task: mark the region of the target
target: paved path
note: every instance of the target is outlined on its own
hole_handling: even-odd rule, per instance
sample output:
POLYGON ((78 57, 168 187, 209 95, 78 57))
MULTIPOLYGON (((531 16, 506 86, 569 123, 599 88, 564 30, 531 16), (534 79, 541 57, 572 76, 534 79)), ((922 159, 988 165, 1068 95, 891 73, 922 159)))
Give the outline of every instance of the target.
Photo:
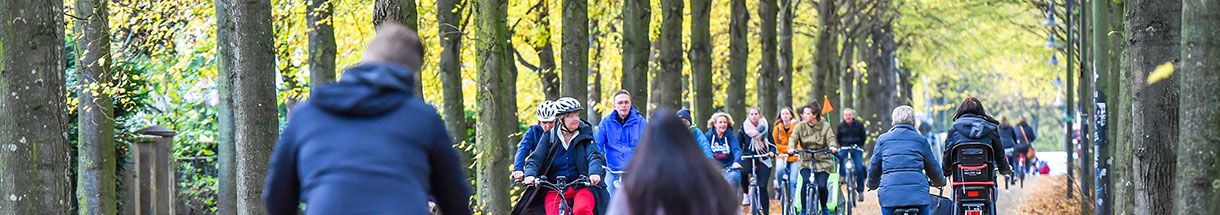
MULTIPOLYGON (((997 208, 999 215, 1003 215, 1018 214, 1019 209, 1024 201, 1031 196, 1034 191, 1034 185, 1041 183, 1048 176, 1035 176, 1027 178, 1024 189, 1018 186, 1011 186, 1007 190, 1001 185, 998 193, 997 208)), ((877 215, 881 214, 876 191, 867 191, 864 193, 865 201, 858 204, 854 211, 854 214, 861 215, 877 215)), ((771 207, 771 214, 776 215, 781 215, 780 204, 778 200, 772 200, 771 207)), ((742 207, 743 214, 748 214, 748 207, 742 207)), ((932 188, 930 193, 936 194, 939 190, 932 188)), ((948 197, 951 191, 946 189, 944 196, 948 197)))

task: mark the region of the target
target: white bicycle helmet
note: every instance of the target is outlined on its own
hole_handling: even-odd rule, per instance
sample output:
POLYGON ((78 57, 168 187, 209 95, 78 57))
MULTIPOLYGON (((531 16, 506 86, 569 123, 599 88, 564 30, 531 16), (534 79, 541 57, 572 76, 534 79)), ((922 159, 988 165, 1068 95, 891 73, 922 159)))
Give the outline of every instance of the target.
POLYGON ((581 106, 579 101, 571 97, 563 97, 551 103, 552 107, 555 111, 556 115, 578 111, 583 110, 581 106))
POLYGON ((553 104, 553 101, 547 100, 539 104, 536 110, 537 121, 544 122, 551 122, 555 121, 556 111, 553 104))

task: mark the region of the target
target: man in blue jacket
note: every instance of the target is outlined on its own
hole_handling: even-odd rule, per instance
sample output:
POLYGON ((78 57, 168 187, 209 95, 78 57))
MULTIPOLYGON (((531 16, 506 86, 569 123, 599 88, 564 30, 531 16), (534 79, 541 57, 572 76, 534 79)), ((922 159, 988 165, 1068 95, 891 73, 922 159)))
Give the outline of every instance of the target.
POLYGON ((612 173, 623 170, 630 158, 638 142, 647 123, 646 119, 632 106, 630 94, 627 90, 618 90, 613 97, 613 103, 615 110, 601 119, 597 128, 594 132, 594 140, 604 153, 608 170, 606 176, 606 180, 610 186, 608 188, 609 193, 614 193, 619 188, 615 182, 619 180, 619 175, 612 173))
POLYGON ((882 209, 882 214, 892 214, 894 209, 906 207, 920 207, 920 214, 929 214, 928 205, 932 204, 929 194, 929 185, 940 187, 945 185, 945 181, 942 175, 942 170, 933 156, 929 143, 914 127, 914 110, 909 106, 900 106, 892 111, 893 126, 888 132, 880 136, 870 162, 867 185, 870 190, 881 188, 878 192, 879 202, 882 209))
POLYGON ((346 69, 340 82, 315 89, 310 98, 293 109, 286 127, 273 152, 263 195, 268 215, 297 214, 301 201, 308 205, 305 214, 428 214, 430 197, 445 214, 471 214, 468 204, 470 193, 450 137, 438 112, 413 93, 413 85, 418 83, 424 50, 416 33, 397 23, 388 22, 379 26, 359 65, 346 69))

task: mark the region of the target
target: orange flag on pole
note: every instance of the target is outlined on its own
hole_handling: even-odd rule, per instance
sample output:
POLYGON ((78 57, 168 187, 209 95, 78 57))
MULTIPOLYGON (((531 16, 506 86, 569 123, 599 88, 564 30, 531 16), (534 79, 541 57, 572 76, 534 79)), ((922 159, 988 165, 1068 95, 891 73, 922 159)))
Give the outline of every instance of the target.
POLYGON ((834 109, 830 102, 828 98, 824 96, 824 100, 822 113, 820 114, 825 114, 829 113, 834 110, 834 109))

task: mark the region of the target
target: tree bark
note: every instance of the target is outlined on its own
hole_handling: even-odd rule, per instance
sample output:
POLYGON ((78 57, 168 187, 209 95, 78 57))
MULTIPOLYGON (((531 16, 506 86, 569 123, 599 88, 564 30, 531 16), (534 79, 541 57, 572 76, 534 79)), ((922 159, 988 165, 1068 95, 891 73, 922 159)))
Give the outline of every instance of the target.
POLYGON ((1098 185, 1093 200, 1094 215, 1113 215, 1113 192, 1111 184, 1112 173, 1111 154, 1112 139, 1113 134, 1109 128, 1113 128, 1111 114, 1112 108, 1115 101, 1110 99, 1112 94, 1109 89, 1112 84, 1109 80, 1112 75, 1110 63, 1111 51, 1108 34, 1110 30, 1110 25, 1107 21, 1109 17, 1109 1, 1091 1, 1092 30, 1091 49, 1093 70, 1095 75, 1089 78, 1096 77, 1094 82, 1095 96, 1106 103, 1095 103, 1094 113, 1102 117, 1094 120, 1096 135, 1097 171, 1099 177, 1096 181, 1098 185))
POLYGON ((587 78, 589 59, 589 30, 588 5, 587 0, 565 0, 562 5, 563 9, 563 33, 562 37, 563 83, 563 94, 577 99, 583 105, 588 105, 588 76, 587 78))
MULTIPOLYGON (((815 63, 815 70, 810 73, 812 80, 827 80, 824 78, 837 69, 833 65, 838 58, 834 55, 838 53, 835 47, 833 32, 837 29, 838 19, 836 15, 836 0, 823 0, 817 5, 818 9, 819 24, 818 33, 815 46, 813 47, 816 54, 815 63)), ((827 95, 825 82, 820 81, 812 81, 810 89, 810 100, 816 102, 821 102, 823 97, 827 95)))
POLYGON ((1132 165, 1133 183, 1135 191, 1134 214, 1150 214, 1171 211, 1173 207, 1171 192, 1175 182, 1174 177, 1176 157, 1175 151, 1178 139, 1178 82, 1176 77, 1171 76, 1162 81, 1150 84, 1145 81, 1155 67, 1164 63, 1175 61, 1179 55, 1181 14, 1182 6, 1180 1, 1167 1, 1135 0, 1128 1, 1126 25, 1128 42, 1131 48, 1129 59, 1131 66, 1130 80, 1133 120, 1132 150, 1133 156, 1132 165))
MULTIPOLYGON (((1113 173, 1112 180, 1114 209, 1113 214, 1133 214, 1135 194, 1132 184, 1132 149, 1131 142, 1132 136, 1130 81, 1129 77, 1131 64, 1127 58, 1130 54, 1130 50, 1126 35, 1120 34, 1114 34, 1109 41, 1113 49, 1110 61, 1118 64, 1110 69, 1111 76, 1109 82, 1111 86, 1112 98, 1108 101, 1112 101, 1114 110, 1110 111, 1111 117, 1115 123, 1111 128, 1111 133, 1114 138, 1113 144, 1111 144, 1113 160, 1111 173, 1113 173)), ((1125 11, 1126 1, 1121 2, 1113 2, 1110 13, 1112 32, 1125 32, 1126 27, 1123 21, 1127 19, 1125 11)))
POLYGON ((77 76, 80 81, 80 89, 77 93, 79 104, 77 108, 78 114, 78 153, 77 190, 78 210, 80 214, 117 214, 116 201, 116 177, 113 91, 113 74, 110 70, 111 61, 110 52, 110 42, 108 22, 108 2, 96 0, 78 0, 75 6, 75 16, 85 18, 74 23, 74 32, 76 39, 77 76))
MULTIPOLYGON (((465 33, 461 32, 460 13, 454 9, 459 9, 458 0, 438 0, 436 3, 437 7, 438 35, 442 50, 439 57, 438 71, 441 75, 444 117, 448 129, 458 147, 459 157, 464 167, 469 166, 473 161, 473 155, 463 147, 471 143, 465 142, 467 138, 467 122, 465 114, 462 86, 461 55, 461 40, 465 33)), ((468 177, 475 177, 467 168, 462 168, 463 173, 468 177)))
POLYGON ((1180 133, 1177 152, 1177 167, 1183 171, 1177 171, 1174 200, 1174 214, 1220 214, 1220 206, 1214 203, 1220 202, 1220 179, 1220 143, 1220 129, 1220 111, 1216 107, 1220 106, 1220 99, 1216 94, 1220 89, 1220 54, 1220 34, 1215 30, 1220 28, 1220 1, 1183 1, 1182 10, 1182 30, 1180 72, 1180 133))
MULTIPOLYGON (((759 76, 756 87, 758 99, 758 105, 762 110, 763 117, 769 119, 773 119, 777 108, 777 77, 778 72, 777 57, 778 52, 777 47, 777 13, 776 0, 759 0, 758 11, 760 19, 760 31, 759 38, 761 49, 760 69, 758 70, 759 76)), ((743 119, 743 116, 734 115, 743 119)))
MULTIPOLYGON (((386 20, 392 20, 402 24, 412 30, 418 32, 418 13, 415 0, 376 0, 374 6, 373 23, 375 28, 386 20)), ((419 83, 414 86, 416 94, 421 98, 425 97, 422 90, 423 83, 419 83)))
POLYGON ((694 107, 692 111, 693 120, 691 125, 706 129, 704 124, 713 113, 714 100, 713 79, 712 69, 710 25, 710 15, 712 0, 691 0, 691 31, 690 35, 691 47, 689 53, 689 58, 693 79, 694 107))
POLYGON ((892 120, 890 110, 894 109, 896 80, 894 76, 896 67, 895 69, 893 54, 897 48, 893 36, 892 22, 881 21, 884 22, 872 29, 871 35, 874 42, 871 55, 868 64, 868 81, 867 85, 869 98, 869 101, 867 114, 864 119, 868 122, 872 122, 867 128, 870 134, 879 134, 884 132, 889 129, 892 120))
POLYGON ((335 59, 337 46, 336 45, 332 17, 334 6, 333 0, 309 0, 307 6, 306 18, 309 29, 309 52, 310 90, 318 89, 322 86, 336 81, 336 66, 335 59))
POLYGON ((515 109, 509 109, 516 98, 505 96, 513 91, 508 83, 516 81, 510 71, 512 64, 509 52, 507 23, 507 0, 479 0, 475 2, 477 31, 476 39, 477 51, 479 93, 477 93, 479 121, 477 125, 478 161, 477 203, 485 214, 506 214, 510 213, 509 192, 506 188, 510 187, 508 178, 509 154, 511 150, 506 143, 511 141, 510 133, 514 133, 517 127, 505 127, 510 123, 515 125, 517 121, 514 116, 515 109))
POLYGON ((535 51, 537 52, 539 59, 538 74, 542 83, 545 96, 549 100, 554 100, 561 97, 561 85, 558 72, 556 66, 553 48, 550 35, 549 8, 548 0, 540 0, 539 11, 537 15, 538 28, 542 31, 542 36, 538 38, 541 41, 535 41, 535 51))
POLYGON ((749 19, 749 15, 746 5, 746 0, 731 0, 730 22, 729 63, 729 81, 725 106, 726 112, 735 117, 742 118, 746 113, 746 108, 745 99, 746 93, 747 63, 749 49, 747 40, 749 19))
POLYGON ((264 204, 261 196, 267 172, 270 153, 278 137, 278 124, 274 64, 275 60, 270 1, 241 1, 225 0, 228 14, 229 22, 233 27, 228 43, 220 45, 221 49, 231 49, 233 58, 229 70, 233 83, 231 92, 234 135, 237 163, 236 179, 237 214, 265 214, 264 204))
POLYGON ((656 72, 653 88, 657 108, 662 108, 674 111, 681 107, 682 99, 682 93, 680 84, 674 84, 670 81, 680 80, 682 75, 682 55, 683 49, 682 44, 683 0, 661 0, 661 4, 662 22, 660 28, 665 30, 660 31, 659 44, 659 56, 660 70, 656 72))
POLYGON ((793 0, 779 0, 779 37, 778 58, 777 62, 778 66, 778 75, 776 85, 777 98, 777 103, 773 113, 778 114, 779 108, 786 107, 792 107, 793 101, 792 91, 793 57, 793 46, 792 42, 793 34, 793 21, 794 17, 793 12, 793 0))
POLYGON ((651 45, 649 39, 650 20, 651 16, 650 7, 650 0, 624 0, 623 5, 623 16, 622 73, 622 88, 631 92, 631 99, 634 107, 642 113, 646 113, 648 105, 648 77, 649 49, 651 45))
POLYGON ((70 214, 74 203, 70 148, 67 135, 68 125, 64 69, 65 69, 63 0, 0 0, 0 20, 4 20, 0 27, 0 78, 0 115, 0 139, 5 141, 0 147, 0 214, 70 214))
MULTIPOLYGON (((589 95, 587 105, 590 107, 596 107, 599 105, 602 93, 601 75, 602 65, 600 60, 594 60, 589 68, 589 73, 587 78, 592 79, 589 88, 589 95)), ((600 59, 603 53, 602 44, 599 39, 604 34, 603 30, 599 24, 603 18, 595 15, 591 20, 589 40, 591 45, 596 46, 590 50, 594 52, 592 59, 600 59)), ((586 120, 593 125, 598 125, 601 116, 597 108, 588 108, 586 114, 586 120)), ((600 1, 594 1, 596 6, 600 1)))
MULTIPOLYGON (((234 143, 234 124, 232 90, 234 86, 233 81, 235 79, 233 71, 234 50, 227 46, 217 47, 217 85, 219 101, 217 106, 218 150, 217 154, 218 158, 217 199, 217 214, 237 214, 237 201, 236 172, 237 167, 236 154, 236 147, 234 143)), ((229 14, 229 3, 224 0, 214 0, 217 28, 217 44, 231 44, 232 40, 230 38, 234 31, 234 27, 229 14)))
POLYGON ((845 42, 842 47, 844 50, 842 57, 845 61, 841 67, 843 72, 840 75, 840 86, 839 90, 841 91, 840 102, 841 108, 855 108, 854 102, 855 102, 854 96, 855 90, 855 79, 856 71, 852 66, 855 62, 854 58, 855 54, 854 52, 856 45, 856 40, 852 38, 845 38, 845 42))

